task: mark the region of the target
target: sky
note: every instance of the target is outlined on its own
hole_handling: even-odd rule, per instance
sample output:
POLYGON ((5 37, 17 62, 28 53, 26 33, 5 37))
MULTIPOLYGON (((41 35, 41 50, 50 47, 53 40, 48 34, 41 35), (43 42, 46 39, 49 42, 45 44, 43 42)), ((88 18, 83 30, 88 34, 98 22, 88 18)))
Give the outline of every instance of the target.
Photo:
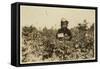
POLYGON ((39 7, 35 6, 26 6, 24 5, 20 7, 20 14, 21 14, 20 16, 21 26, 30 26, 30 25, 34 26, 38 29, 43 29, 45 27, 49 28, 47 29, 53 28, 57 29, 60 28, 61 20, 62 18, 66 18, 65 19, 70 22, 69 23, 68 27, 71 28, 75 27, 76 26, 80 23, 83 23, 84 20, 87 20, 88 24, 88 26, 91 26, 94 22, 95 24, 95 10, 91 9, 92 10, 88 9, 83 9, 67 8, 63 8, 49 7, 45 7, 37 6, 39 7))

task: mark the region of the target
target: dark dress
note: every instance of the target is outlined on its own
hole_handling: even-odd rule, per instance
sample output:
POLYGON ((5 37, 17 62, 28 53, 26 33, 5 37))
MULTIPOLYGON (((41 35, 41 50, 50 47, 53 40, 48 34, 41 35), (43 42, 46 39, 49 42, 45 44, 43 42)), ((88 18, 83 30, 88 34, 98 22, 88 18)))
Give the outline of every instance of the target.
POLYGON ((60 40, 61 39, 63 38, 61 37, 59 37, 57 36, 59 33, 63 33, 64 35, 63 39, 65 37, 67 37, 65 35, 67 34, 69 38, 68 40, 71 40, 72 36, 71 31, 67 28, 60 28, 62 29, 58 29, 58 30, 57 34, 56 33, 56 38, 60 40))

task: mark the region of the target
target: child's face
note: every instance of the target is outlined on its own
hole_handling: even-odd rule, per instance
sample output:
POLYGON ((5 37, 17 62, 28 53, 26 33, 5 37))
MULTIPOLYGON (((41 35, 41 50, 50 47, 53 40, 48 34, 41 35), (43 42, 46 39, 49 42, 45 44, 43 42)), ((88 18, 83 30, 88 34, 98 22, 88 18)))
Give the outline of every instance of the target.
POLYGON ((62 28, 66 28, 68 25, 65 23, 63 23, 62 28))

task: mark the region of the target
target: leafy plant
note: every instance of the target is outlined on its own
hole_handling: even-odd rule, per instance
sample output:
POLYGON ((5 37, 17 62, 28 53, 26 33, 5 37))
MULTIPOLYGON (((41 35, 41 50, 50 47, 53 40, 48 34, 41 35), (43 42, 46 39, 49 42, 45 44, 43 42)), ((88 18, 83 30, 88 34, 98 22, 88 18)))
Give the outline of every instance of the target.
POLYGON ((26 62, 41 61, 47 61, 64 60, 68 60, 85 59, 89 59, 94 57, 94 24, 89 28, 88 29, 87 24, 79 24, 79 25, 75 27, 70 29, 72 33, 72 39, 69 41, 65 41, 67 40, 60 41, 56 39, 56 34, 57 30, 55 29, 51 29, 43 28, 43 30, 39 30, 35 27, 32 26, 28 27, 24 26, 22 29, 22 47, 21 45, 22 49, 22 62, 26 62))

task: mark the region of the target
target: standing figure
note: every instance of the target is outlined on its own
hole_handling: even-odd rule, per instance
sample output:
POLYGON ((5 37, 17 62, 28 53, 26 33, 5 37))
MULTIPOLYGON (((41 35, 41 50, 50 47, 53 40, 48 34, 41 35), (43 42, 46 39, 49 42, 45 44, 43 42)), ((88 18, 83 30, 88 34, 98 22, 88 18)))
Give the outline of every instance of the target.
POLYGON ((70 41, 72 37, 71 31, 68 29, 68 24, 69 22, 64 18, 62 18, 61 21, 61 27, 62 28, 58 29, 57 35, 56 33, 56 38, 60 40, 66 40, 70 41))

